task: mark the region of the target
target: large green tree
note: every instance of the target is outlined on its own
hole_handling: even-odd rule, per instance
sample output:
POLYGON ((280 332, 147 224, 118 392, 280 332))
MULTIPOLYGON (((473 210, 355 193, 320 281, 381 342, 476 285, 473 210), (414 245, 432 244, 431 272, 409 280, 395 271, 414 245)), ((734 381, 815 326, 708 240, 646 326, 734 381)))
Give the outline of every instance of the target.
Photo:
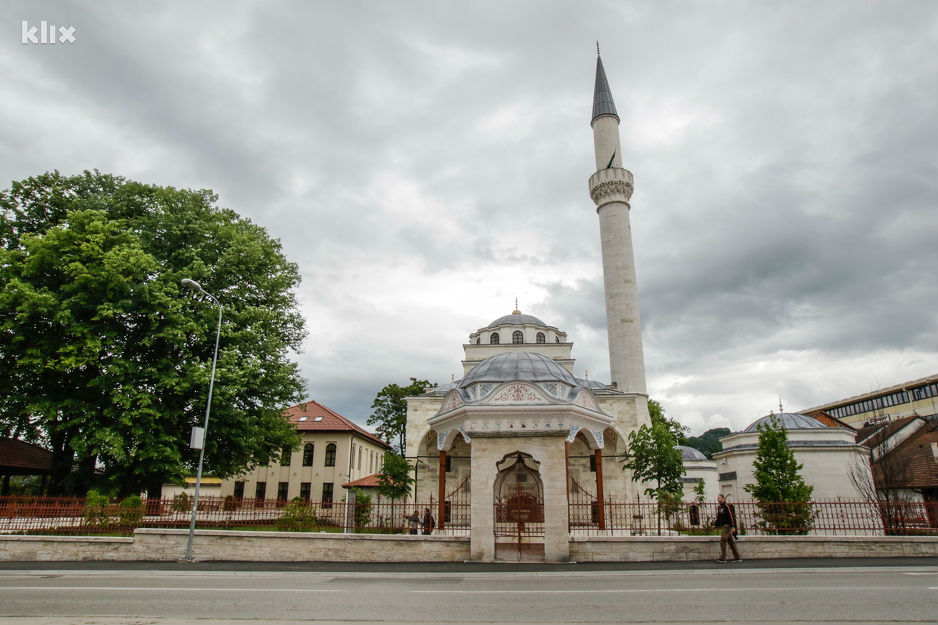
POLYGON ((731 429, 724 427, 709 429, 698 437, 692 436, 688 438, 685 444, 698 450, 705 454, 707 458, 711 458, 713 453, 722 451, 722 445, 720 438, 731 435, 731 429))
POLYGON ((217 319, 217 307, 179 286, 182 278, 195 279, 224 306, 218 363, 205 456, 205 471, 223 478, 268 461, 296 442, 296 434, 281 416, 282 407, 299 400, 303 387, 296 364, 287 360, 288 351, 299 349, 304 333, 293 290, 299 282, 298 268, 284 258, 279 244, 262 228, 217 205, 214 193, 146 185, 95 171, 69 177, 53 172, 16 182, 0 193, 0 434, 45 442, 55 455, 50 493, 83 492, 93 483, 123 495, 158 488, 165 481, 178 479, 193 469, 199 455, 188 447, 190 429, 204 418, 217 319))
POLYGON ((759 506, 762 527, 767 533, 788 534, 804 534, 813 526, 812 500, 813 486, 807 485, 800 473, 803 466, 798 463, 792 450, 788 445, 787 432, 777 417, 773 414, 768 421, 758 426, 759 434, 758 445, 753 465, 755 483, 746 485, 743 489, 751 494, 759 506))
POLYGON ((661 423, 666 426, 675 438, 676 444, 681 445, 685 445, 687 440, 686 435, 689 431, 689 427, 681 425, 677 420, 669 418, 665 415, 665 410, 659 402, 650 398, 647 403, 652 424, 661 423))
POLYGON ((396 445, 396 451, 403 456, 406 448, 406 431, 407 411, 406 398, 423 394, 427 389, 437 387, 426 380, 421 380, 411 377, 409 385, 403 387, 394 383, 386 385, 378 393, 372 405, 373 412, 367 421, 367 425, 375 425, 377 434, 383 439, 396 445))
POLYGON ((680 499, 683 489, 681 478, 685 472, 683 465, 681 452, 678 448, 674 434, 665 423, 658 421, 650 427, 646 425, 629 433, 627 458, 622 468, 632 470, 632 481, 646 483, 645 494, 659 502, 658 529, 660 534, 660 504, 667 504, 680 499))

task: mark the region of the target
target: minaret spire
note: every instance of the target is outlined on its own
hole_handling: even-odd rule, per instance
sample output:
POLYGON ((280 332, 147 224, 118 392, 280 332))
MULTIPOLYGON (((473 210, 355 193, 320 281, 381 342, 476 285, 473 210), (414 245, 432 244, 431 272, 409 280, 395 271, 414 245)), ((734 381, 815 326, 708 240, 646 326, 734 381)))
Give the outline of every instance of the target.
POLYGON ((598 54, 591 124, 593 130, 596 172, 589 180, 590 194, 597 206, 600 228, 611 379, 618 390, 627 393, 646 394, 645 373, 637 288, 630 224, 630 200, 633 188, 633 174, 622 166, 619 132, 619 120, 601 58, 598 54))

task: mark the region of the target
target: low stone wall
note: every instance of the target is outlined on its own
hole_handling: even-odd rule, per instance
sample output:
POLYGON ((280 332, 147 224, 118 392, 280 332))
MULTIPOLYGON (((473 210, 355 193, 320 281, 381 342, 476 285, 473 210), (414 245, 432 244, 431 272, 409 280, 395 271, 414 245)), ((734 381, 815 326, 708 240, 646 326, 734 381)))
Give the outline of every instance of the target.
MULTIPOLYGON (((462 562, 470 559, 469 537, 311 533, 290 533, 201 530, 196 532, 194 555, 197 560, 264 561, 450 562, 462 562)), ((138 529, 132 538, 0 535, 0 561, 177 561, 184 558, 188 530, 138 529)), ((742 559, 915 556, 938 557, 938 537, 845 537, 813 536, 771 537, 745 537, 738 543, 742 559)), ((570 559, 574 561, 670 561, 713 560, 719 555, 719 538, 714 536, 646 537, 594 537, 574 537, 570 542, 570 559)))
MULTIPOLYGON (((938 537, 930 536, 899 537, 817 536, 743 536, 736 544, 742 559, 814 558, 911 556, 915 557, 938 556, 938 537)), ((643 537, 593 537, 571 538, 570 559, 578 562, 601 561, 685 561, 716 559, 720 554, 719 536, 643 537)), ((727 556, 731 558, 732 554, 728 548, 727 556)))

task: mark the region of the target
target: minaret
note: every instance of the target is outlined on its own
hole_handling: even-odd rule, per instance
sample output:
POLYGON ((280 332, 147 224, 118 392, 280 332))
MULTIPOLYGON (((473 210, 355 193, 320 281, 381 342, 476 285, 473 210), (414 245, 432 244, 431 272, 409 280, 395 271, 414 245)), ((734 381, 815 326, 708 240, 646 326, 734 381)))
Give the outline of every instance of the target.
POLYGON ((645 373, 635 268, 629 216, 630 206, 629 201, 633 191, 633 175, 622 167, 619 137, 619 119, 600 56, 597 56, 595 85, 591 125, 593 132, 597 172, 589 178, 590 194, 597 207, 600 223, 604 284, 611 379, 620 392, 646 394, 645 373))

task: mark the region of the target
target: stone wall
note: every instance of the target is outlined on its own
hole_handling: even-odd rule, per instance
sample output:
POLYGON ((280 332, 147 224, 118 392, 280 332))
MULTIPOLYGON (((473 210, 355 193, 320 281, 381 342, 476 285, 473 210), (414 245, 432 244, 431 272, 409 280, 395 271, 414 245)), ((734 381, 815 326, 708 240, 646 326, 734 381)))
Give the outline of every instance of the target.
MULTIPOLYGON (((199 530, 196 534, 194 553, 197 560, 268 561, 453 562, 470 560, 469 537, 388 535, 354 535, 305 533, 247 532, 199 530)), ((0 561, 178 561, 184 558, 188 530, 138 529, 133 538, 108 537, 18 536, 0 535, 0 561)), ((914 556, 938 557, 938 537, 747 537, 738 542, 742 559, 914 556)), ((570 559, 574 561, 670 561, 713 560, 719 555, 719 538, 714 536, 683 537, 593 537, 575 538, 570 541, 570 559)))

